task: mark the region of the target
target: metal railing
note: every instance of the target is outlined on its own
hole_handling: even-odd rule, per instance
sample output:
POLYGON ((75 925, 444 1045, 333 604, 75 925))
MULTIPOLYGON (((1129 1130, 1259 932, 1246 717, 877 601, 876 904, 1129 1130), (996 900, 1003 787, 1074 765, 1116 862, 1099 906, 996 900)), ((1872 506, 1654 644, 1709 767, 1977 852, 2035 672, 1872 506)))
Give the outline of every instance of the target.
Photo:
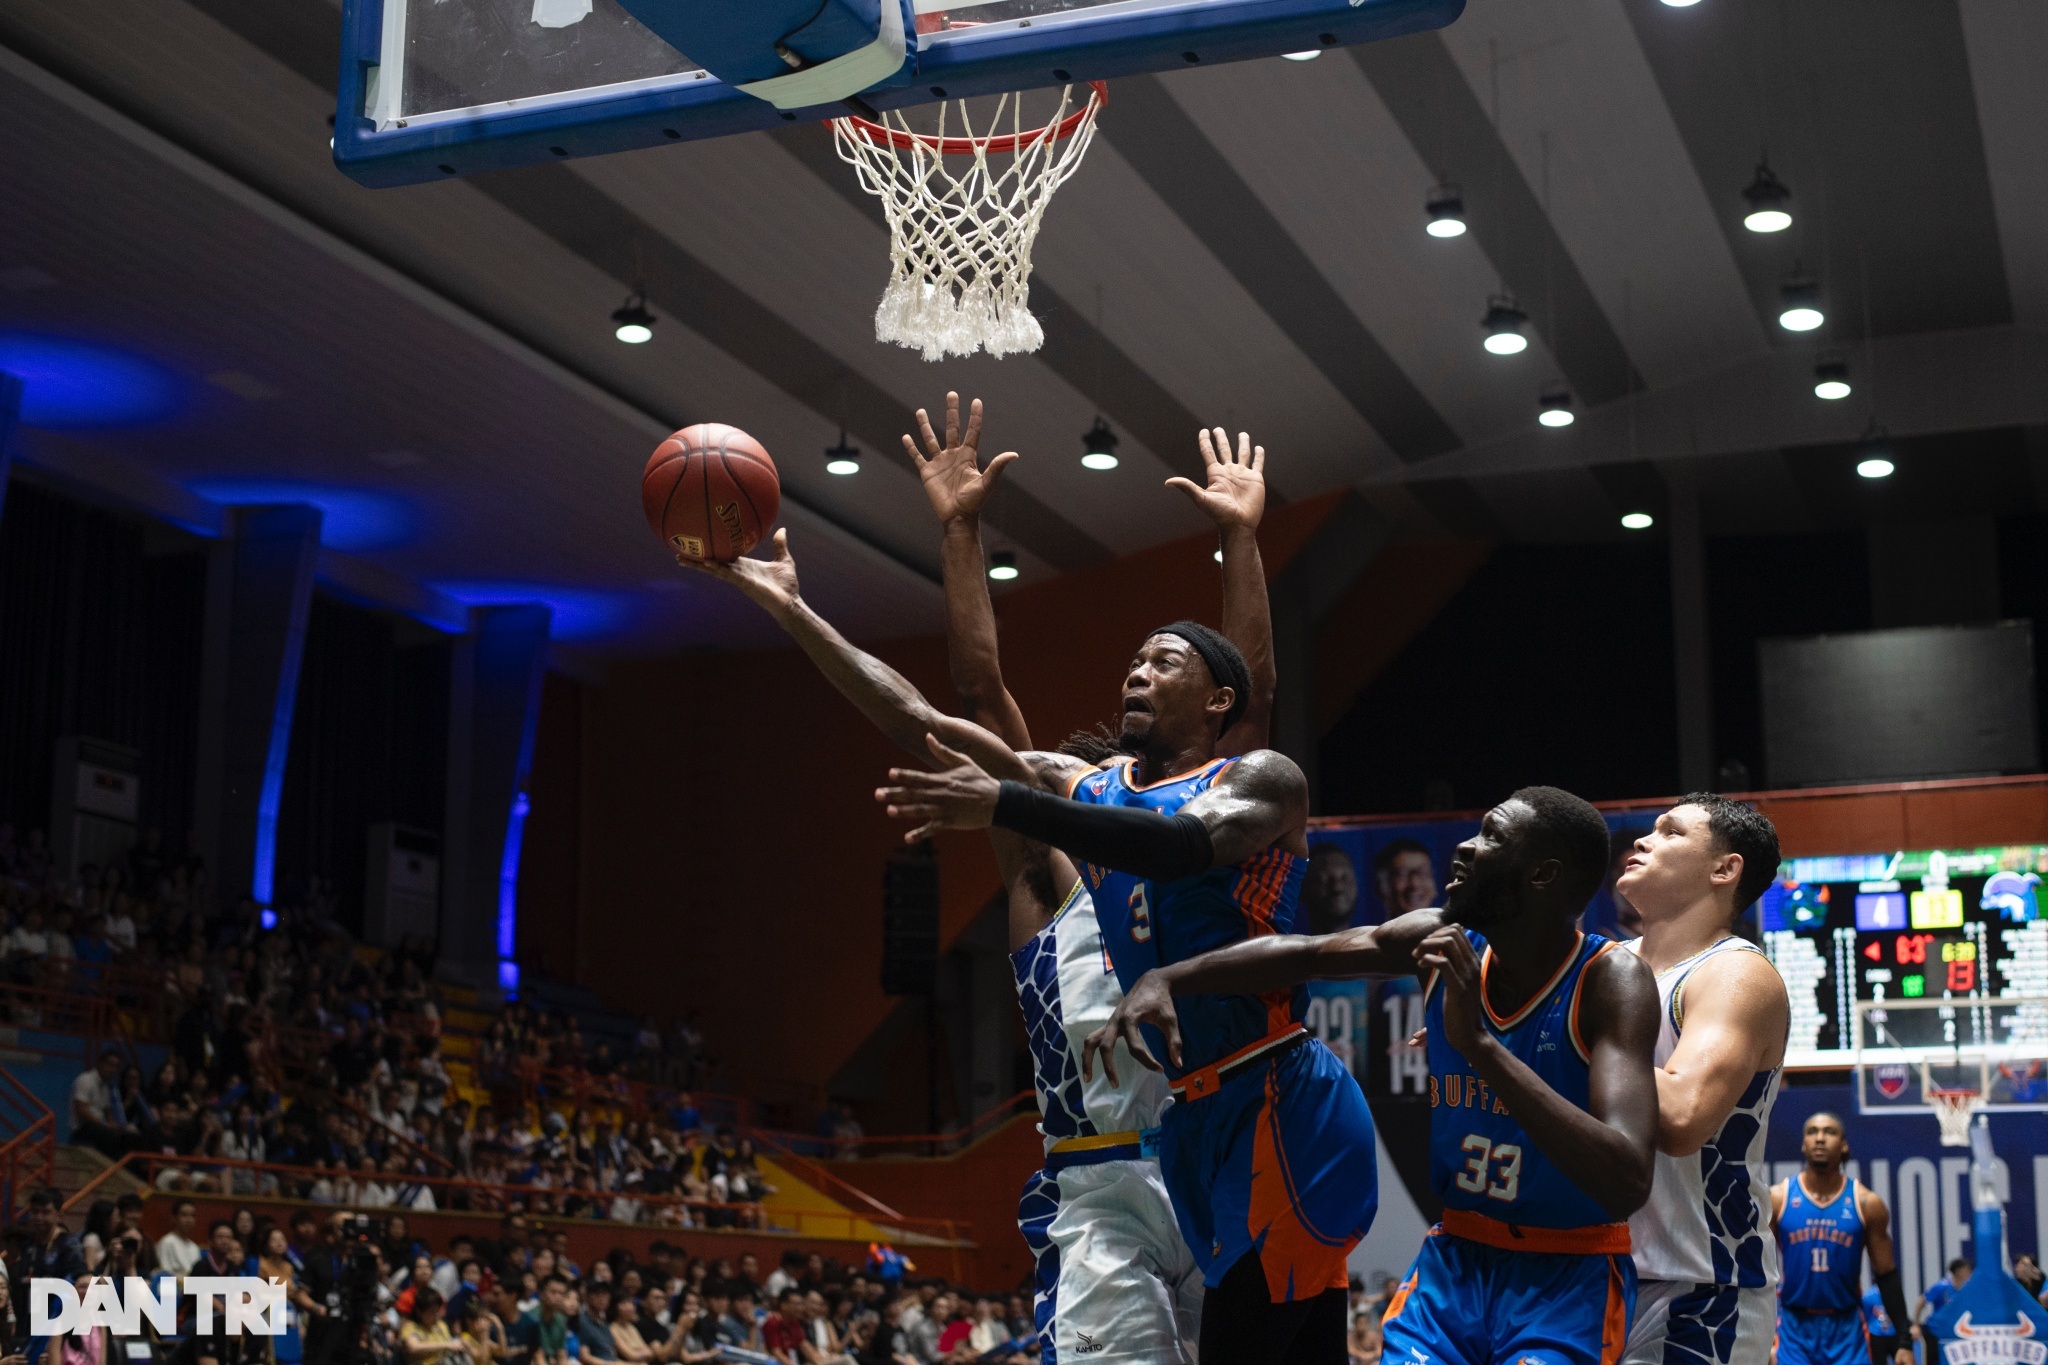
POLYGON ((941 1133, 881 1135, 865 1135, 846 1138, 759 1128, 741 1130, 761 1147, 821 1159, 848 1160, 947 1156, 966 1148, 1013 1119, 1036 1108, 1035 1092, 1025 1089, 961 1126, 941 1133))
POLYGON ((0 1147, 0 1226, 10 1226, 22 1210, 27 1193, 53 1185, 56 1175, 56 1117, 20 1080, 0 1068, 0 1130, 9 1134, 0 1147))
MULTIPOLYGON (((622 1195, 615 1191, 581 1191, 417 1175, 389 1178, 380 1175, 377 1182, 394 1185, 407 1202, 364 1202, 358 1198, 311 1200, 332 1208, 417 1214, 524 1212, 551 1222, 580 1221, 699 1231, 780 1235, 818 1240, 869 1241, 877 1235, 915 1245, 970 1247, 971 1225, 961 1220, 904 1216, 869 1198, 873 1212, 771 1208, 760 1202, 718 1202, 673 1195, 622 1195), (414 1206, 421 1188, 434 1193, 433 1209, 414 1206), (589 1201, 589 1206, 563 1212, 565 1197, 589 1201)), ((122 1171, 164 1194, 157 1182, 167 1170, 185 1177, 177 1193, 228 1199, 305 1201, 317 1180, 356 1180, 352 1174, 282 1164, 133 1152, 101 1172, 63 1203, 63 1212, 85 1207, 100 1188, 122 1171)))

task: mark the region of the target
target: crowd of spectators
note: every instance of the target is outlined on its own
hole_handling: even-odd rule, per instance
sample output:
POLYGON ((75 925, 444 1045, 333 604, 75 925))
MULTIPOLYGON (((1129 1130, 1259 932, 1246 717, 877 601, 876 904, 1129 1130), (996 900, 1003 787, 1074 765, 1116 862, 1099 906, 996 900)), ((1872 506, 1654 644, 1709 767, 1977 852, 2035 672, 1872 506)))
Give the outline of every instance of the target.
MULTIPOLYGON (((914 1265, 890 1248, 877 1247, 856 1267, 792 1249, 764 1276, 754 1254, 708 1261, 656 1240, 644 1260, 619 1247, 584 1267, 571 1255, 568 1234, 518 1213, 504 1215, 492 1240, 456 1235, 438 1249, 419 1237, 400 1214, 381 1220, 300 1208, 285 1226, 260 1218, 246 1207, 202 1230, 191 1200, 176 1202, 172 1229, 152 1243, 141 1231, 139 1198, 94 1207, 84 1236, 71 1236, 57 1219, 55 1197, 40 1191, 7 1241, 8 1305, 17 1326, 27 1324, 26 1287, 30 1276, 83 1280, 94 1274, 157 1276, 260 1276, 285 1285, 289 1328, 283 1337, 201 1337, 187 1305, 179 1342, 154 1340, 149 1347, 167 1365, 211 1359, 219 1365, 631 1365, 694 1365, 714 1361, 772 1361, 779 1365, 1016 1365, 1040 1359, 1031 1304, 1025 1294, 976 1295, 937 1279, 916 1278, 914 1265)), ((115 1340, 76 1350, 68 1337, 61 1344, 64 1360, 139 1358, 115 1340)))
MULTIPOLYGON (((132 996, 123 1007, 153 1017, 170 1055, 148 1076, 124 1049, 109 1046, 74 1079, 70 1099, 71 1138, 117 1157, 133 1151, 156 1156, 150 1176, 162 1191, 277 1195, 363 1208, 469 1208, 681 1226, 760 1227, 759 1201, 772 1193, 749 1140, 709 1121, 679 1084, 694 1083, 706 1063, 698 1021, 685 1016, 666 1037, 651 1018, 618 1058, 608 1042, 587 1043, 575 1016, 510 1002, 475 1041, 470 1074, 492 1099, 474 1106, 459 1094, 443 1051, 442 1004, 431 978, 431 953, 410 948, 368 955, 333 918, 331 891, 317 882, 300 904, 265 913, 247 901, 230 913, 207 915, 204 866, 164 857, 154 831, 122 863, 58 879, 37 834, 22 842, 0 825, 0 945, 8 982, 63 986, 87 958, 119 966, 132 996)), ((834 1135, 859 1134, 849 1110, 827 1114, 834 1135)), ((19 991, 5 999, 15 1011, 39 1009, 41 997, 19 991)))

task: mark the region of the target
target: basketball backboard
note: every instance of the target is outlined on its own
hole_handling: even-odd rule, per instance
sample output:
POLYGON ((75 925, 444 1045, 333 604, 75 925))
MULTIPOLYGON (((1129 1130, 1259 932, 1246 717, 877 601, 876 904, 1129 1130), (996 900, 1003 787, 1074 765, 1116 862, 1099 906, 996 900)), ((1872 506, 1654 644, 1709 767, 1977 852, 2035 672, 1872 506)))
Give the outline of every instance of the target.
MULTIPOLYGON (((830 118, 848 112, 840 103, 788 111, 716 78, 634 19, 620 0, 344 0, 344 43, 333 155, 342 170, 365 185, 396 185, 830 118)), ((902 72, 860 96, 877 109, 1347 45, 1440 27, 1457 18, 1465 0, 913 0, 916 34, 902 72)))
POLYGON ((2048 998, 1974 995, 1950 998, 1862 1001, 1854 1005, 1858 1109, 1865 1114, 1925 1114, 1940 1092, 1975 1092, 1975 1107, 1999 1111, 2048 1111, 2048 998))

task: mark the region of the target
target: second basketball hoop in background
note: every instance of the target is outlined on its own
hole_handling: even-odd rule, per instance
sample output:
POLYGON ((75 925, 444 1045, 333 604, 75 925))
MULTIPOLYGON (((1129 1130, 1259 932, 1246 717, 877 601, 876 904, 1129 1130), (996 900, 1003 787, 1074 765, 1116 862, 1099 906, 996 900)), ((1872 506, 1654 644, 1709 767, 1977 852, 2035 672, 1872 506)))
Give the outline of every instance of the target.
POLYGON ((1072 86, 1063 87, 1051 119, 1040 127, 1025 127, 1021 94, 998 95, 984 131, 975 132, 966 101, 939 104, 936 133, 913 132, 901 111, 883 113, 879 122, 849 115, 832 121, 839 155, 856 168, 863 188, 880 199, 892 237, 890 276, 876 315, 876 338, 918 349, 927 361, 984 351, 994 356, 1038 350, 1044 333, 1028 306, 1032 248, 1051 196, 1080 165, 1108 96, 1105 83, 1093 82, 1078 103, 1072 86), (946 125, 956 107, 960 131, 949 136, 946 125))

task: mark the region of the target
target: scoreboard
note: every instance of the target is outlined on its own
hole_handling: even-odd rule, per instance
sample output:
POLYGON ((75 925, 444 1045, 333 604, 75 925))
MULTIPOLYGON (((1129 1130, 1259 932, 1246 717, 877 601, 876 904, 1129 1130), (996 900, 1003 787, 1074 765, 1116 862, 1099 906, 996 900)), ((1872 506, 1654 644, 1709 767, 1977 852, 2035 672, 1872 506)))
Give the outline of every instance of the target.
POLYGON ((1855 1015, 1858 1002, 1956 1000, 1957 1011, 1941 1010, 1952 1045, 2014 1043, 2009 1022, 1995 1025, 2008 1036, 1959 1037, 1955 1029, 1993 1031, 1977 1021, 2017 1017, 1969 1007, 1973 1002, 2048 996, 2048 921, 2042 914, 2041 882, 2048 876, 2048 846, 2008 846, 1792 859, 1781 865, 1779 878, 1758 904, 1763 945, 1791 991, 1791 1026, 1786 1065, 1813 1068, 1849 1067, 1856 1063, 1855 1015))

